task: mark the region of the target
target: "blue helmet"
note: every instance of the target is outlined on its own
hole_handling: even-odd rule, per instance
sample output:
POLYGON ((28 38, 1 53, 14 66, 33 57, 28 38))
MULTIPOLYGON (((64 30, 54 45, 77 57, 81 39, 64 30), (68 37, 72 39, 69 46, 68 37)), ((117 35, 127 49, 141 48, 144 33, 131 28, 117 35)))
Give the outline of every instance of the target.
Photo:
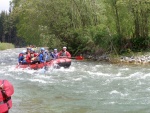
POLYGON ((41 51, 45 51, 45 49, 43 48, 41 48, 41 51))
POLYGON ((27 50, 31 50, 31 48, 29 47, 27 47, 27 50))

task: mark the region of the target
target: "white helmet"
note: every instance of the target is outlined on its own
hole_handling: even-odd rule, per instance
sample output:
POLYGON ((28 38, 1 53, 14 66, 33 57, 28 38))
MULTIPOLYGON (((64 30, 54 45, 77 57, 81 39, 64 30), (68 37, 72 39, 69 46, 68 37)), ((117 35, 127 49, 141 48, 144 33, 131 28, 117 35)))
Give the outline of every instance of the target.
POLYGON ((67 49, 68 48, 64 46, 63 49, 67 49))
POLYGON ((30 48, 32 49, 30 50, 34 52, 35 51, 34 48, 30 48))
POLYGON ((26 50, 23 50, 22 53, 26 53, 26 50))

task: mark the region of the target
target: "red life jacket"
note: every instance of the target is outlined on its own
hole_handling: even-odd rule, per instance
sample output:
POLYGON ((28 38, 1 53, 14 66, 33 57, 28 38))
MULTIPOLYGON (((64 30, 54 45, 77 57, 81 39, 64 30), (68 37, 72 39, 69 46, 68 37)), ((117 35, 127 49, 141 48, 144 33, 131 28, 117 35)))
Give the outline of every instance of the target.
POLYGON ((31 55, 32 54, 28 53, 26 55, 26 61, 27 63, 31 63, 31 55))
POLYGON ((21 53, 17 56, 20 57, 24 55, 21 53))
POLYGON ((58 53, 58 57, 62 56, 66 56, 67 58, 71 58, 71 54, 67 51, 63 52, 65 51, 61 51, 58 53))
POLYGON ((14 87, 13 86, 9 81, 5 80, 0 80, 0 86, 4 85, 3 86, 3 89, 0 89, 0 113, 3 113, 9 111, 9 110, 12 106, 12 103, 11 96, 14 92, 14 87))

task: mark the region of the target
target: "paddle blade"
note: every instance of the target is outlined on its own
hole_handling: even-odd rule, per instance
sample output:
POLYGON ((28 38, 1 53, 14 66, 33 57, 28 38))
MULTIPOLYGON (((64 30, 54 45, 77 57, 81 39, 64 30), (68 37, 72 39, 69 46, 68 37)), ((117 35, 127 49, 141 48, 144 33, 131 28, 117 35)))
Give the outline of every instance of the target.
POLYGON ((78 60, 83 60, 85 59, 81 56, 76 56, 75 59, 78 60))

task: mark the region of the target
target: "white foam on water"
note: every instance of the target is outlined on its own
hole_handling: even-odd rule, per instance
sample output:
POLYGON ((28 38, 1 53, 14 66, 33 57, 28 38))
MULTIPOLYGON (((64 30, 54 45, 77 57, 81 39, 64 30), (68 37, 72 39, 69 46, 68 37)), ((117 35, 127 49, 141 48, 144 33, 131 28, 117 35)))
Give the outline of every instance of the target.
POLYGON ((145 85, 146 83, 141 81, 141 79, 140 79, 138 80, 137 81, 137 86, 145 85))
MULTIPOLYGON (((16 65, 10 65, 12 66, 8 68, 8 71, 12 72, 16 72, 20 70, 20 71, 24 69, 18 68, 16 68, 16 65)), ((6 66, 6 68, 7 68, 7 67, 6 66)))
POLYGON ((39 79, 29 79, 29 81, 33 82, 37 82, 46 84, 47 82, 47 81, 39 79))
POLYGON ((87 71, 88 74, 95 76, 95 75, 98 76, 110 76, 110 74, 99 72, 95 72, 87 71))
POLYGON ((2 62, 1 65, 5 65, 7 63, 2 62))
POLYGON ((24 78, 15 77, 16 80, 24 80, 24 78))
POLYGON ((80 78, 74 78, 71 80, 76 81, 82 81, 82 80, 81 76, 80 78))
POLYGON ((96 68, 104 67, 102 65, 95 65, 96 68))
POLYGON ((121 79, 119 80, 128 79, 135 79, 133 80, 141 79, 143 77, 144 73, 140 72, 137 72, 129 74, 129 77, 128 75, 124 75, 119 72, 116 77, 115 77, 111 79, 116 79, 114 80, 119 79, 117 80, 121 79))
POLYGON ((146 91, 150 92, 150 87, 149 87, 145 89, 148 90, 146 91))
POLYGON ((6 72, 4 70, 0 70, 0 74, 4 74, 6 72))
POLYGON ((128 68, 121 68, 120 71, 128 71, 130 69, 128 68))
POLYGON ((121 92, 116 91, 118 90, 114 90, 109 93, 110 94, 119 94, 121 92))
POLYGON ((115 75, 118 77, 118 76, 122 76, 122 74, 123 73, 119 72, 115 75))
POLYGON ((110 102, 107 104, 112 104, 112 105, 116 103, 117 102, 112 101, 114 102, 110 102))
POLYGON ((104 80, 104 84, 103 82, 102 85, 107 85, 111 83, 113 81, 109 79, 108 78, 105 82, 104 80))
POLYGON ((144 75, 142 72, 135 72, 137 73, 130 74, 129 77, 131 78, 135 78, 140 77, 144 75))
POLYGON ((100 91, 98 90, 89 90, 88 92, 92 94, 96 94, 100 91))
POLYGON ((109 93, 110 95, 117 94, 118 94, 123 97, 130 95, 127 93, 124 94, 116 90, 114 90, 109 93))
POLYGON ((32 75, 36 72, 35 70, 27 69, 18 69, 15 71, 26 73, 32 75))
MULTIPOLYGON (((68 72, 72 72, 76 71, 75 67, 72 67, 72 66, 68 68, 62 68, 64 67, 60 68, 60 71, 68 72)), ((58 70, 59 72, 59 69, 58 70)))
POLYGON ((46 79, 47 79, 47 80, 52 78, 52 76, 48 76, 43 74, 36 74, 38 75, 33 77, 35 78, 46 79))
POLYGON ((142 74, 141 79, 144 79, 149 78, 150 80, 150 73, 147 73, 143 75, 142 74))
POLYGON ((4 74, 7 76, 11 76, 11 74, 7 73, 4 74))

